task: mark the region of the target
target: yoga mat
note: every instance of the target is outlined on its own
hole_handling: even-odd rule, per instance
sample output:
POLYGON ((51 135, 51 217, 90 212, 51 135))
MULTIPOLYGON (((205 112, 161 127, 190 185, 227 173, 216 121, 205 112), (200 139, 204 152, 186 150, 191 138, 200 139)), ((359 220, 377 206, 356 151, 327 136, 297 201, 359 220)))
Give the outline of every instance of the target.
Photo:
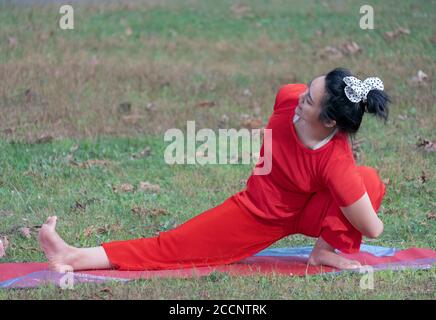
MULTIPOLYGON (((300 276, 326 273, 359 272, 359 269, 345 271, 325 266, 310 266, 306 264, 312 248, 308 247, 286 248, 272 248, 266 249, 253 256, 233 264, 216 266, 168 270, 134 271, 100 270, 82 271, 65 274, 47 270, 47 263, 6 263, 0 264, 0 288, 30 288, 48 284, 65 287, 79 283, 102 283, 108 281, 115 281, 124 282, 135 279, 147 279, 157 277, 186 278, 207 276, 214 272, 221 273, 226 273, 231 276, 240 275, 267 274, 273 273, 294 276, 300 276)), ((340 253, 342 256, 360 261, 362 265, 371 266, 374 271, 383 270, 429 269, 436 263, 436 251, 424 248, 412 248, 404 250, 370 245, 362 245, 360 253, 352 254, 346 254, 340 253)))

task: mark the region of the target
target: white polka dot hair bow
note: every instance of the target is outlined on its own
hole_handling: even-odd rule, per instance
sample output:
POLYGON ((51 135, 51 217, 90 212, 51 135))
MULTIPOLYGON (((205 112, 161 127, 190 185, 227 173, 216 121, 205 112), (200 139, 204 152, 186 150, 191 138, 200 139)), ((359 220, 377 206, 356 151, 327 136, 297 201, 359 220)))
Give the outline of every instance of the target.
POLYGON ((344 90, 346 95, 351 102, 357 103, 361 101, 366 101, 367 94, 373 89, 377 89, 383 91, 384 87, 382 80, 377 77, 370 77, 362 81, 352 76, 348 76, 343 78, 343 80, 347 85, 344 90))

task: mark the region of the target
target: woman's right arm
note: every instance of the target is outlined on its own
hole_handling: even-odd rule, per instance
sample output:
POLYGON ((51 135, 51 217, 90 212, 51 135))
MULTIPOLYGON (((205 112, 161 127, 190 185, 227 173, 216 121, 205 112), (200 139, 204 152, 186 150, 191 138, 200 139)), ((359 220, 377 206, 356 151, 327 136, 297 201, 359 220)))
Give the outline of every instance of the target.
POLYGON ((340 207, 344 215, 351 224, 365 236, 371 238, 376 238, 380 236, 383 231, 383 222, 379 218, 374 210, 368 195, 365 191, 365 194, 358 200, 352 204, 346 207, 340 207))

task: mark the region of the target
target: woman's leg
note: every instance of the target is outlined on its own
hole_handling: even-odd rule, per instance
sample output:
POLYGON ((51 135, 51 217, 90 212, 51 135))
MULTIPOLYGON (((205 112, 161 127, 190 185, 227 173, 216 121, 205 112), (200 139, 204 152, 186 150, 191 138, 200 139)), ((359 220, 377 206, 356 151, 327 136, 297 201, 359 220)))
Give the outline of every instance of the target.
MULTIPOLYGON (((297 228, 298 232, 309 236, 319 238, 311 257, 308 263, 317 264, 324 264, 339 267, 345 263, 351 267, 356 264, 351 260, 347 262, 340 256, 335 253, 335 249, 345 253, 354 253, 359 251, 362 238, 362 234, 356 229, 351 224, 345 217, 328 190, 324 190, 315 194, 310 200, 308 204, 303 211, 297 228)), ((376 170, 370 167, 362 166, 357 166, 362 177, 370 199, 376 213, 381 205, 386 188, 378 175, 376 170)))
POLYGON ((109 269, 111 266, 103 247, 85 248, 76 248, 68 245, 57 233, 55 229, 57 220, 56 216, 48 218, 41 228, 39 235, 39 242, 49 262, 50 269, 60 272, 66 272, 75 270, 98 269, 109 269))
POLYGON ((101 247, 80 249, 72 247, 65 243, 55 231, 56 219, 50 218, 41 230, 40 241, 51 267, 59 271, 63 270, 104 269, 112 267, 122 270, 153 270, 187 268, 197 266, 208 266, 232 263, 253 255, 280 239, 289 234, 288 229, 284 226, 269 223, 254 216, 240 207, 231 196, 221 204, 202 213, 173 229, 159 234, 155 237, 105 243, 101 247))
POLYGON ((330 245, 320 236, 317 241, 312 251, 308 261, 309 265, 325 265, 341 269, 352 269, 362 267, 359 261, 348 259, 343 257, 339 255, 335 252, 335 248, 330 245))

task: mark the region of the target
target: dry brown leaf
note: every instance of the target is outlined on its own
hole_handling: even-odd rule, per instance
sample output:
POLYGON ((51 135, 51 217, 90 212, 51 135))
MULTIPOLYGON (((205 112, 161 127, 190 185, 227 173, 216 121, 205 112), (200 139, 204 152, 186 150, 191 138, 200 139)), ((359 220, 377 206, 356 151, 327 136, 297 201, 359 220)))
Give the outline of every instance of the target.
POLYGON ((167 215, 168 213, 165 209, 159 208, 154 208, 150 209, 144 208, 138 206, 134 206, 131 210, 133 213, 143 217, 150 216, 154 217, 156 216, 163 215, 167 215))
POLYGON ((389 177, 382 180, 382 181, 385 185, 389 185, 390 181, 390 178, 389 177))
POLYGON ((160 190, 161 190, 159 185, 155 185, 150 183, 147 181, 145 182, 140 182, 139 189, 145 192, 160 192, 160 190))
POLYGON ((422 170, 420 179, 423 184, 427 182, 427 178, 426 173, 422 170))
POLYGON ((320 50, 319 53, 320 58, 324 59, 337 60, 343 57, 343 55, 341 51, 334 47, 330 46, 326 46, 326 47, 320 50))
POLYGON ((218 126, 219 128, 224 127, 228 125, 230 119, 229 119, 228 115, 224 114, 223 114, 220 119, 218 123, 218 126))
POLYGON ((43 134, 41 135, 32 141, 29 142, 31 143, 38 144, 49 143, 53 140, 53 136, 49 134, 43 134))
POLYGON ((243 127, 250 129, 258 129, 262 127, 263 127, 263 121, 261 117, 252 117, 245 114, 242 114, 240 118, 241 120, 240 125, 243 127))
POLYGON ((343 43, 341 47, 341 51, 345 54, 349 55, 353 55, 358 53, 362 51, 362 50, 355 41, 348 41, 344 43, 343 43))
POLYGON ((14 133, 15 131, 15 127, 13 127, 9 128, 3 129, 3 133, 7 135, 10 135, 14 133))
POLYGON ((19 230, 21 236, 28 239, 31 238, 31 233, 30 228, 26 227, 21 227, 19 230))
POLYGON ((13 48, 17 46, 18 45, 18 41, 16 37, 8 37, 8 43, 10 48, 13 48))
POLYGON ((0 217, 12 216, 14 214, 13 211, 9 210, 0 210, 0 217))
POLYGON ((70 152, 73 153, 78 150, 79 146, 76 144, 75 144, 70 148, 70 152))
POLYGON ((252 96, 252 93, 250 89, 244 89, 243 94, 245 96, 252 96))
POLYGON ((135 214, 136 214, 140 216, 147 216, 149 214, 149 210, 148 209, 137 206, 135 206, 131 208, 131 211, 135 214))
POLYGON ((78 164, 79 167, 84 168, 88 168, 95 165, 106 166, 109 164, 109 161, 105 160, 93 159, 91 159, 84 162, 78 164))
POLYGON ((136 159, 140 158, 144 158, 150 156, 151 154, 151 148, 149 147, 145 147, 141 152, 132 154, 132 157, 136 159))
POLYGON ((150 210, 150 215, 152 216, 167 215, 168 213, 165 209, 161 208, 154 208, 150 210))
POLYGON ((387 39, 391 40, 397 38, 398 36, 403 34, 408 35, 410 34, 410 30, 406 28, 400 27, 393 31, 389 31, 384 33, 387 39))
POLYGON ((5 236, 1 236, 0 239, 0 258, 6 256, 6 252, 9 245, 9 242, 7 237, 5 236))
POLYGON ((198 103, 197 102, 197 107, 211 107, 215 106, 215 102, 213 101, 202 101, 198 103))
POLYGON ((423 85, 425 86, 429 80, 429 76, 421 70, 419 70, 416 76, 413 77, 409 80, 413 83, 419 85, 423 85))
POLYGON ((113 187, 112 188, 115 193, 126 192, 133 192, 134 190, 134 189, 133 185, 127 183, 123 183, 123 184, 113 187))
POLYGON ((436 141, 431 141, 427 139, 423 138, 421 138, 416 145, 417 145, 417 147, 427 152, 435 152, 436 150, 436 141))
POLYGON ((234 15, 235 14, 238 17, 246 16, 251 15, 251 9, 249 6, 242 4, 235 4, 231 6, 230 9, 234 15))
POLYGON ((94 226, 90 226, 85 229, 83 233, 84 237, 88 237, 94 234, 98 235, 99 234, 106 234, 111 231, 112 232, 116 232, 122 229, 120 223, 118 222, 112 225, 106 224, 102 226, 98 227, 94 226))
POLYGON ((434 212, 429 212, 427 215, 427 219, 436 219, 436 213, 434 212))
POLYGON ((123 116, 122 119, 124 123, 131 125, 135 125, 137 124, 139 120, 144 119, 147 117, 138 113, 132 113, 134 114, 123 116))

